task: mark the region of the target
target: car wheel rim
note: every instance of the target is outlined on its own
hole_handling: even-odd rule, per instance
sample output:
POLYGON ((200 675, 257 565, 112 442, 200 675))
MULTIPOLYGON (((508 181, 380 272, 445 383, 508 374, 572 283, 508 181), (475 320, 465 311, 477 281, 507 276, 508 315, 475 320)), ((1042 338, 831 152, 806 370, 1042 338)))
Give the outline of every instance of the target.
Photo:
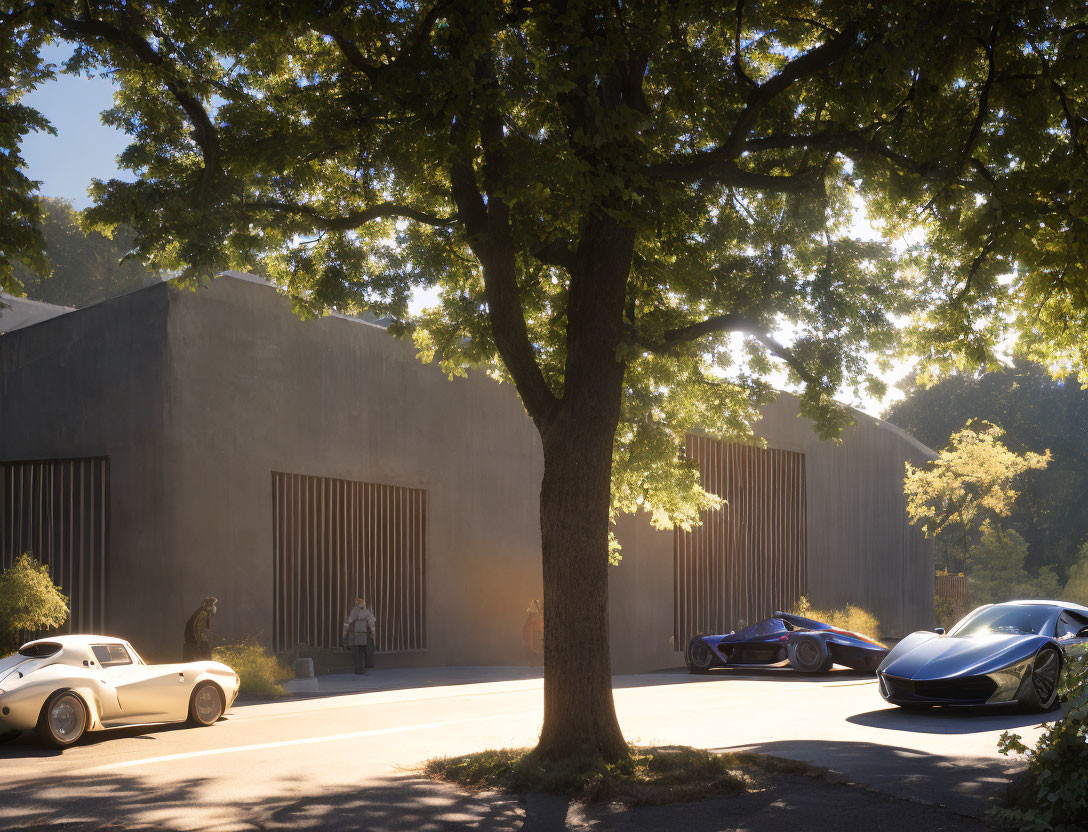
POLYGON ((1044 704, 1048 703, 1057 685, 1059 663, 1056 654, 1051 650, 1047 650, 1036 659, 1032 675, 1032 683, 1039 701, 1044 704))
POLYGON ((211 686, 207 686, 202 688, 197 694, 196 699, 196 709, 197 715, 201 721, 208 723, 215 721, 220 716, 220 701, 218 693, 211 686))
POLYGON ((79 737, 85 728, 86 718, 82 705, 71 696, 65 696, 58 699, 49 710, 49 727, 54 736, 61 741, 70 742, 79 737))
POLYGON ((797 655, 801 664, 806 665, 812 665, 816 664, 819 658, 818 651, 813 643, 806 641, 802 641, 797 648, 797 655))
POLYGON ((692 663, 699 667, 703 667, 709 664, 710 656, 710 651, 708 646, 702 642, 697 642, 692 646, 691 655, 692 663))

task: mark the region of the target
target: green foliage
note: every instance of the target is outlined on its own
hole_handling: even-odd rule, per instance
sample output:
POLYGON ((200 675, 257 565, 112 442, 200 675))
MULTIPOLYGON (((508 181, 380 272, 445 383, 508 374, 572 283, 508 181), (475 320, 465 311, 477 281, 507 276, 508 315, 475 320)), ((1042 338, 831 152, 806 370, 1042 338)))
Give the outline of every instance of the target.
POLYGON ((695 800, 717 795, 736 795, 759 788, 760 774, 812 774, 814 770, 807 764, 747 753, 723 754, 683 746, 655 747, 630 747, 630 757, 612 765, 599 759, 544 761, 527 749, 490 750, 457 757, 432 759, 425 764, 424 771, 428 776, 473 789, 496 789, 513 792, 541 792, 567 795, 585 803, 623 803, 636 806, 657 805, 695 800))
POLYGON ((807 597, 801 596, 794 609, 795 614, 821 621, 835 627, 857 633, 879 641, 881 637, 879 620, 871 613, 855 605, 847 605, 843 608, 823 610, 813 607, 807 597))
POLYGON ((1018 754, 1027 757, 1028 767, 1025 778, 1011 789, 1006 806, 992 811, 993 818, 1002 826, 1040 832, 1072 832, 1088 827, 1088 663, 1082 659, 1068 663, 1062 678, 1061 693, 1066 705, 1064 717, 1049 724, 1033 748, 1027 748, 1020 736, 1006 731, 1000 738, 998 748, 1003 755, 1018 754))
POLYGON ((42 275, 20 266, 16 270, 26 296, 32 299, 60 305, 82 307, 137 289, 158 279, 135 259, 123 259, 130 252, 134 238, 133 231, 122 227, 115 230, 111 238, 96 231, 87 233, 81 230, 79 213, 65 200, 42 198, 38 201, 41 213, 40 229, 45 238, 48 272, 42 275))
POLYGON ((52 69, 41 61, 38 53, 46 33, 39 27, 19 23, 29 9, 26 5, 12 9, 12 4, 0 1, 0 291, 18 295, 22 288, 15 271, 16 263, 38 274, 46 274, 48 267, 43 253, 44 241, 39 230, 40 208, 33 195, 39 184, 24 173, 25 161, 20 152, 20 143, 27 134, 36 131, 56 133, 42 114, 22 103, 21 99, 37 85, 53 76, 52 69))
POLYGON ((935 595, 934 600, 934 617, 936 625, 948 629, 962 616, 955 603, 951 598, 935 595))
POLYGON ((59 627, 67 621, 69 612, 68 599, 52 581, 48 565, 40 563, 28 554, 23 554, 0 574, 0 636, 11 646, 19 633, 59 627))
POLYGON ((980 527, 986 519, 1003 517, 1008 514, 1018 492, 1014 489, 1014 481, 1027 470, 1045 468, 1051 459, 1049 451, 1038 454, 1032 452, 1014 453, 1001 442, 1004 431, 996 425, 970 420, 963 429, 953 434, 947 447, 940 451, 936 459, 919 468, 907 461, 904 483, 908 514, 912 524, 920 524, 924 535, 932 538, 958 529, 963 548, 964 566, 967 562, 969 534, 980 527))
POLYGON ((228 665, 239 675, 241 692, 270 696, 282 696, 285 692, 281 684, 293 675, 262 645, 254 639, 247 639, 237 642, 218 646, 213 649, 213 659, 228 665))
POLYGON ((523 394, 540 379, 557 398, 567 389, 569 348, 596 332, 626 372, 615 455, 615 510, 646 509, 658 525, 688 524, 711 500, 677 456, 685 429, 698 428, 728 439, 750 437, 756 408, 782 370, 803 390, 802 406, 822 435, 834 436, 850 418, 829 397, 878 386, 870 363, 888 358, 897 346, 896 320, 906 320, 925 369, 990 361, 1009 311, 1033 310, 1031 324, 1018 322, 1027 344, 1049 362, 1084 358, 1075 325, 1085 313, 1077 288, 1085 280, 1088 159, 1075 126, 1085 102, 1083 4, 1052 0, 1024 9, 984 4, 868 4, 782 0, 756 4, 652 3, 485 6, 473 3, 342 4, 330 9, 298 3, 146 2, 86 7, 76 1, 23 5, 0 2, 22 57, 13 63, 12 90, 28 89, 45 77, 35 55, 42 38, 65 37, 80 45, 66 72, 109 68, 123 88, 105 119, 134 138, 121 160, 138 181, 96 183, 89 223, 100 230, 130 224, 141 259, 194 280, 225 268, 256 269, 281 284, 305 313, 368 311, 387 316, 454 375, 473 365, 515 380, 523 394), (622 229, 620 302, 582 318, 568 318, 575 284, 617 260, 592 261, 613 229, 622 229), (440 303, 417 320, 408 320, 410 292, 434 287, 440 303), (875 240, 856 234, 852 222, 860 203, 885 236, 875 240), (925 248, 903 243, 918 232, 929 240, 925 248), (513 296, 511 309, 491 302, 513 296))
POLYGON ((969 556, 971 566, 968 576, 969 594, 973 605, 997 603, 1018 599, 1055 598, 1059 594, 1060 584, 1053 570, 1043 567, 1034 578, 1024 567, 1028 549, 1026 541, 1015 531, 1004 531, 988 520, 983 523, 978 541, 971 546, 969 556))
POLYGON ((1007 431, 1003 442, 1014 451, 1051 451, 1052 459, 1046 469, 1026 471, 1018 481, 1019 495, 1003 525, 1020 533, 1029 543, 1027 566, 1032 572, 1043 566, 1051 566, 1064 575, 1076 557, 1078 548, 1088 539, 1088 512, 1082 511, 1082 495, 1088 492, 1088 390, 1082 389, 1073 377, 1051 378, 1041 366, 1020 359, 1012 366, 984 374, 955 374, 928 388, 915 386, 883 416, 932 448, 943 448, 968 419, 977 418, 1001 425, 1007 431))
POLYGON ((1088 541, 1079 550, 1077 560, 1069 570, 1068 579, 1061 596, 1063 600, 1071 601, 1082 604, 1088 605, 1088 541))

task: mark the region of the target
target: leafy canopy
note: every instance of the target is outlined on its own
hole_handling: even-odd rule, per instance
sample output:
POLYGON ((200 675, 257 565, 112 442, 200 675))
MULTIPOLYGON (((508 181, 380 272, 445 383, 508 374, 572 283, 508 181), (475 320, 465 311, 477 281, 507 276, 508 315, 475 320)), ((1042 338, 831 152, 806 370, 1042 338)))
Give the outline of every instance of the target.
MULTIPOLYGON (((33 59, 42 36, 78 42, 70 71, 109 67, 123 88, 105 118, 134 139, 120 160, 139 180, 96 183, 89 221, 101 229, 131 223, 140 255, 157 269, 181 269, 192 280, 229 268, 253 269, 274 279, 309 313, 365 310, 389 316, 451 374, 476 365, 513 378, 532 417, 543 426, 578 378, 569 359, 599 332, 625 371, 614 458, 614 506, 647 508, 660 524, 691 522, 712 501, 678 453, 685 430, 697 426, 724 438, 747 437, 776 366, 803 388, 802 407, 824 435, 835 435, 850 417, 829 401, 835 392, 877 386, 868 366, 896 346, 896 322, 914 316, 908 331, 927 368, 986 361, 1011 320, 1041 361, 1084 363, 1088 253, 1088 157, 1083 126, 1088 98, 1088 9, 1073 0, 1044 0, 1023 8, 989 2, 862 4, 849 0, 765 0, 761 2, 331 2, 0 0, 0 15, 20 57, 5 90, 23 90, 48 72, 33 59), (579 293, 607 266, 625 270, 616 309, 581 305, 579 293), (436 291, 439 304, 415 321, 407 313, 411 292, 436 291), (877 241, 856 232, 853 222, 861 204, 885 236, 877 241), (899 243, 919 229, 929 242, 924 249, 899 243)), ((15 132, 41 123, 24 111, 15 132)), ((25 195, 27 182, 15 182, 4 194, 25 195)), ((8 256, 35 256, 26 242, 8 256)))
POLYGON ((48 566, 39 562, 28 554, 23 554, 0 574, 0 629, 5 639, 10 641, 21 631, 33 631, 59 627, 67 621, 69 612, 68 599, 52 581, 48 566))
POLYGON ((1030 452, 1018 454, 1008 449, 1002 441, 1004 429, 992 424, 972 421, 953 435, 948 446, 940 451, 936 459, 919 468, 907 461, 904 487, 911 524, 919 524, 927 537, 934 537, 957 525, 966 533, 979 527, 984 519, 1007 516, 1017 495, 1014 482, 1025 470, 1045 468, 1050 460, 1049 450, 1041 454, 1030 452))

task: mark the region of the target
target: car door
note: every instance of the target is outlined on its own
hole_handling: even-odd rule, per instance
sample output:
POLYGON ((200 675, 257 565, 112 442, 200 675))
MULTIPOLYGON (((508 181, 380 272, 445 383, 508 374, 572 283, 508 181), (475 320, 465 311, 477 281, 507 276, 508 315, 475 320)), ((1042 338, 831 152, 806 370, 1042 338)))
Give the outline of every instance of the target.
POLYGON ((1084 661, 1088 657, 1088 618, 1081 613, 1070 610, 1065 610, 1059 615, 1056 625, 1056 636, 1068 659, 1084 661))
POLYGON ((115 689, 121 712, 115 723, 180 720, 184 718, 188 704, 188 696, 191 685, 185 678, 184 665, 148 665, 136 660, 123 644, 92 645, 92 649, 101 666, 103 681, 115 689))

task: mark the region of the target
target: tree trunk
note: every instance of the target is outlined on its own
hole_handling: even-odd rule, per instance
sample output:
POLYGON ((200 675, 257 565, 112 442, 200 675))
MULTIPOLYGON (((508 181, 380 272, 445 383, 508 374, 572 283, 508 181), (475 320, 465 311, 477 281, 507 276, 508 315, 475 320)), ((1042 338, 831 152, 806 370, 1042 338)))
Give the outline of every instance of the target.
POLYGON ((600 758, 613 762, 629 754, 614 710, 608 636, 608 540, 611 461, 615 420, 601 419, 599 414, 590 414, 583 420, 566 419, 549 430, 544 440, 544 470, 540 501, 543 564, 545 709, 544 720, 537 751, 544 760, 600 758))

